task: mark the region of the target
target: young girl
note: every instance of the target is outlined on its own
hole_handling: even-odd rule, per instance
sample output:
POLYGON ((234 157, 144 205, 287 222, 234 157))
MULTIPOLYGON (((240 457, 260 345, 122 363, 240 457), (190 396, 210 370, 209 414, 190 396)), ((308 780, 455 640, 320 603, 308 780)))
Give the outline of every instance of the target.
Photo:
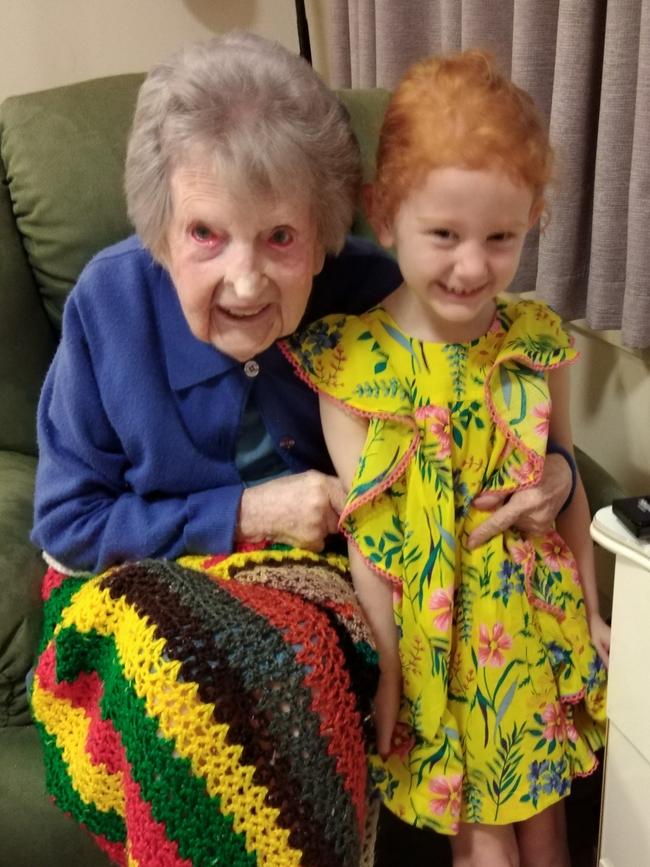
POLYGON ((540 220, 553 157, 547 134, 530 97, 498 73, 487 55, 474 51, 419 63, 408 72, 392 98, 381 132, 376 179, 369 198, 372 223, 383 246, 395 248, 404 283, 380 305, 361 316, 328 316, 283 346, 302 376, 320 392, 322 422, 333 462, 349 493, 340 523, 349 540, 351 570, 356 590, 376 639, 381 673, 375 704, 378 756, 372 761, 386 805, 404 820, 451 835, 455 865, 568 865, 562 804, 574 777, 592 773, 597 763, 593 751, 603 745, 608 628, 599 615, 586 497, 581 482, 554 530, 538 536, 510 530, 472 551, 466 539, 482 519, 472 500, 485 490, 512 492, 539 482, 548 436, 571 451, 567 365, 576 356, 557 316, 544 304, 503 298, 515 274, 526 234, 540 220))

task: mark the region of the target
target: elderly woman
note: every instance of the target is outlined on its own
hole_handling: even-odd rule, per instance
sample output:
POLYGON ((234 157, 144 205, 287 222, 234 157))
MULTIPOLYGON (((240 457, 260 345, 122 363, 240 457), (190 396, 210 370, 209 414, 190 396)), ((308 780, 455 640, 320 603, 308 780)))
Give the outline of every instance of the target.
MULTIPOLYGON (((361 312, 398 285, 397 266, 368 242, 346 238, 361 182, 358 151, 343 108, 306 63, 273 43, 241 32, 189 47, 153 69, 141 88, 128 149, 126 183, 128 207, 137 235, 99 254, 84 270, 65 307, 62 341, 43 389, 38 419, 40 451, 33 536, 50 565, 43 587, 47 619, 33 686, 33 710, 43 738, 50 790, 59 805, 87 828, 115 862, 141 865, 357 865, 362 853, 366 807, 365 733, 376 676, 371 640, 355 602, 334 532, 346 493, 332 471, 321 434, 316 397, 292 372, 274 342, 310 319, 332 311, 361 312)), ((565 499, 571 479, 561 458, 556 458, 540 491, 521 494, 486 522, 485 537, 503 521, 545 523, 565 499)))

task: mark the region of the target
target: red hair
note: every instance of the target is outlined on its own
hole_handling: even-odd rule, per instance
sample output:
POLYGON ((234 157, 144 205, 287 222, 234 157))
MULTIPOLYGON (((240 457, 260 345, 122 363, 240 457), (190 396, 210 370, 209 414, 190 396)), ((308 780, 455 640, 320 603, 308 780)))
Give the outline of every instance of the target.
POLYGON ((546 127, 530 96, 498 72, 490 54, 480 50, 470 50, 459 54, 422 60, 409 69, 392 96, 381 129, 378 148, 376 179, 372 193, 371 220, 376 227, 390 223, 404 198, 412 189, 423 181, 432 169, 451 166, 472 169, 496 168, 503 171, 515 182, 528 186, 533 191, 533 207, 541 211, 544 206, 544 190, 551 177, 553 154, 546 127))

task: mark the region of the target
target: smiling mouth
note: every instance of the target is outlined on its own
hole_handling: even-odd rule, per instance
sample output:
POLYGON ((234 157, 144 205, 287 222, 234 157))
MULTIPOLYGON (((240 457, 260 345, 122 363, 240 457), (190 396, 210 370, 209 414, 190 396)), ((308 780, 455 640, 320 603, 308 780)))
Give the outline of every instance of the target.
POLYGON ((483 284, 475 289, 467 291, 454 288, 448 286, 443 283, 438 283, 438 285, 446 293, 460 298, 471 297, 479 294, 487 288, 488 284, 483 284))
POLYGON ((231 309, 220 306, 217 309, 224 315, 232 319, 239 321, 253 319, 268 309, 269 304, 266 304, 253 309, 239 310, 231 309))

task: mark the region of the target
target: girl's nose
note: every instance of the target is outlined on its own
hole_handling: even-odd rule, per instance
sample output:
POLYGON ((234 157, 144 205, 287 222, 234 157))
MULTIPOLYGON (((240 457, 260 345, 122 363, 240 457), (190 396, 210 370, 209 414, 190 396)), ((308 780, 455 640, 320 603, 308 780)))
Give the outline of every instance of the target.
POLYGON ((454 269, 456 281, 460 283, 460 288, 475 288, 485 281, 488 273, 487 258, 482 245, 478 243, 468 242, 459 247, 454 269))

